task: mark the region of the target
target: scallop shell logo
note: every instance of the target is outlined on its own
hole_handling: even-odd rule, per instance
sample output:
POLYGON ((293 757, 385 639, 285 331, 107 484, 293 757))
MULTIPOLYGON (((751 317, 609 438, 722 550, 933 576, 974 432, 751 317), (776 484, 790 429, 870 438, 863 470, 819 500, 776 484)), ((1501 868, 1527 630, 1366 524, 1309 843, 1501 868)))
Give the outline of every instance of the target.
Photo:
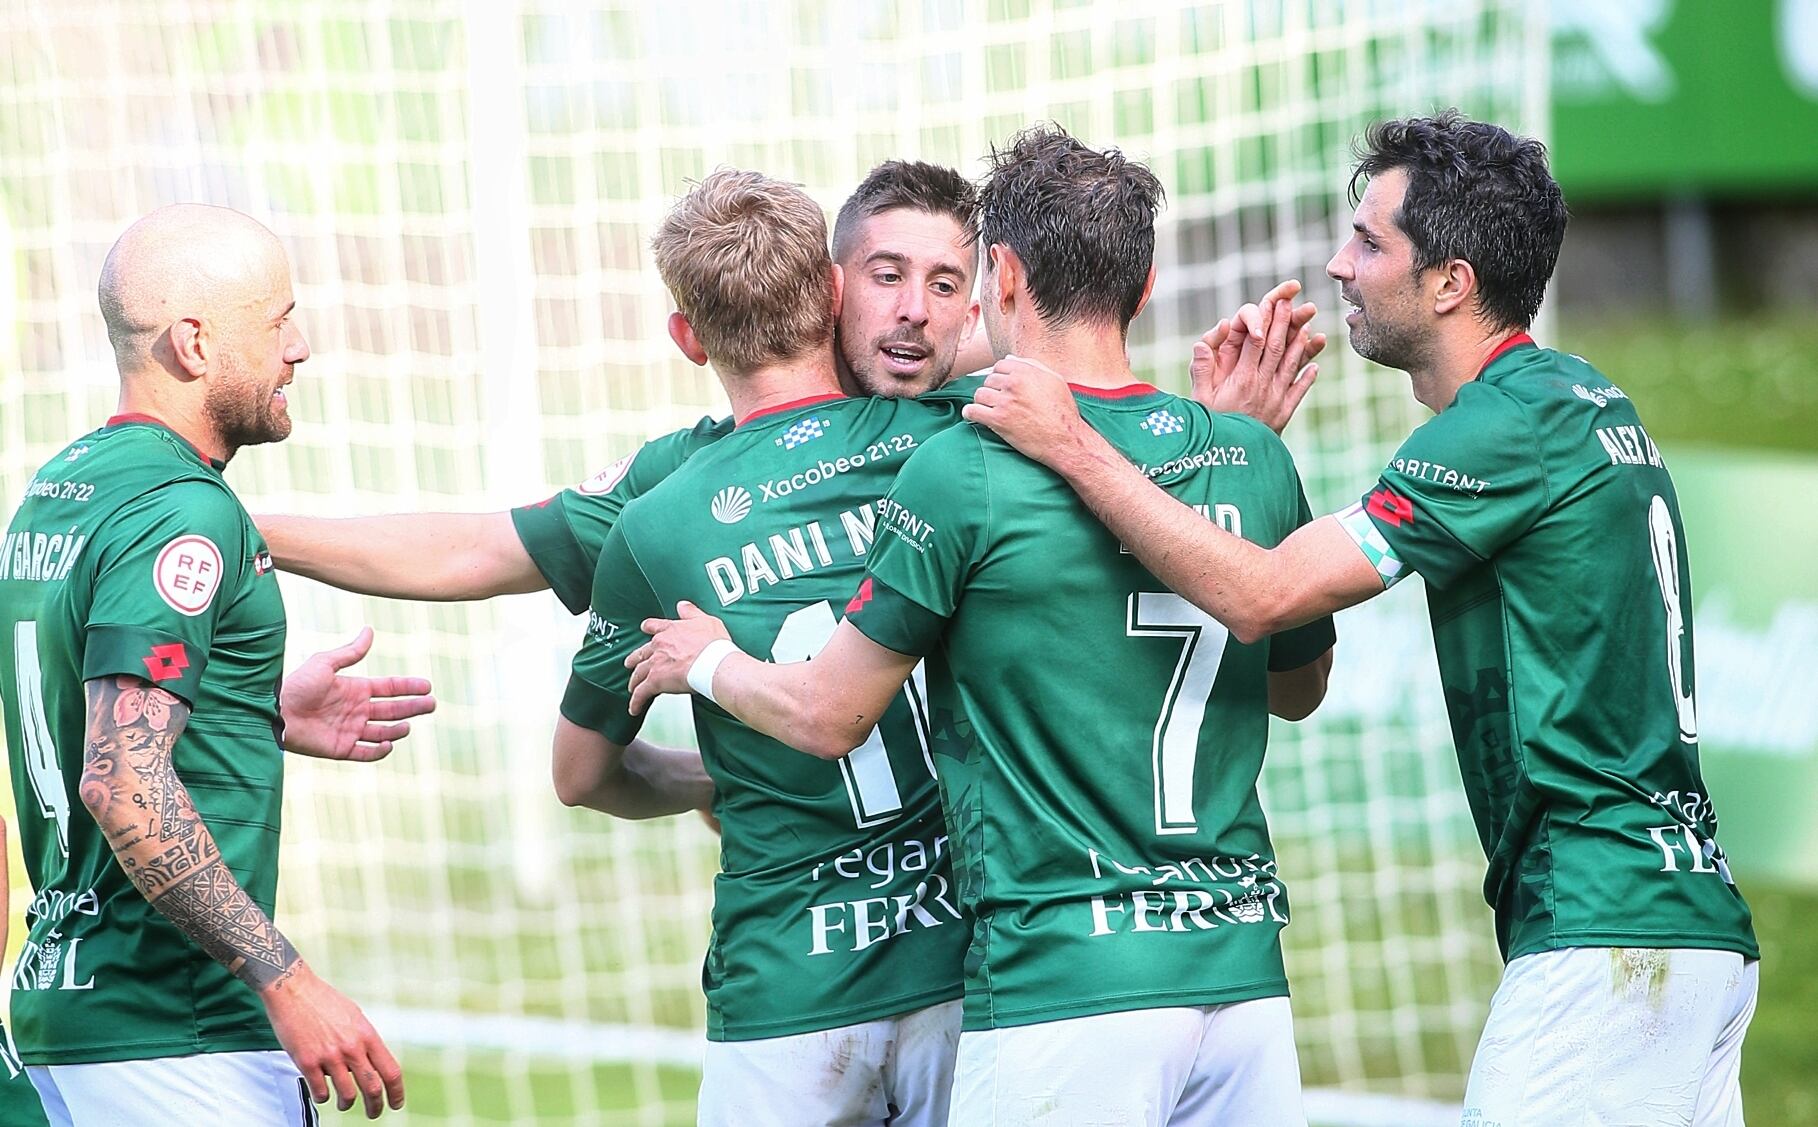
POLYGON ((730 486, 719 491, 711 501, 711 514, 719 522, 725 524, 733 524, 745 519, 752 507, 752 496, 746 489, 736 486, 730 486))

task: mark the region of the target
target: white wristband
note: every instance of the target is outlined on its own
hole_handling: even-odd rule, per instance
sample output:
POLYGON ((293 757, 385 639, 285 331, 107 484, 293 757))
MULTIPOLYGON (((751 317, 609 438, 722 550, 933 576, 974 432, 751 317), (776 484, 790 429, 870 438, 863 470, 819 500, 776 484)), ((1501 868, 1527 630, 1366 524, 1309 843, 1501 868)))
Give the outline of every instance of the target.
POLYGON ((732 654, 741 652, 730 640, 716 639, 708 644, 697 657, 688 671, 687 681, 691 689, 711 702, 718 704, 713 692, 713 680, 719 666, 732 654))

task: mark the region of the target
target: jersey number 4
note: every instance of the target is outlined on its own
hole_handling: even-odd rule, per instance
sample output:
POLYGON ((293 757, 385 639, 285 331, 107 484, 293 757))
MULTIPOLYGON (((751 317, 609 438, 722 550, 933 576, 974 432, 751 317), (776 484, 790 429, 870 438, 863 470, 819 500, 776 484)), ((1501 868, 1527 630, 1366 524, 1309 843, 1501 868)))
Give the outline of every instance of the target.
MULTIPOLYGON (((895 774, 880 728, 873 728, 864 743, 839 762, 857 826, 863 828, 887 822, 901 814, 903 803, 895 774)), ((838 625, 830 602, 824 600, 796 610, 786 617, 772 647, 771 658, 779 664, 813 659, 827 645, 838 625)), ((925 675, 920 662, 904 687, 923 762, 932 776, 936 772, 928 748, 925 675)))
POLYGON ((43 682, 35 621, 18 621, 13 628, 17 694, 20 712, 19 723, 25 748, 25 765, 41 814, 55 823, 59 848, 64 856, 68 855, 69 800, 49 728, 43 697, 43 682))
POLYGON ((1165 696, 1153 739, 1154 803, 1157 835, 1191 834, 1199 829, 1192 804, 1195 767, 1206 709, 1230 637, 1227 628, 1179 595, 1172 593, 1140 592, 1129 596, 1127 635, 1134 637, 1173 637, 1183 639, 1181 654, 1165 696))

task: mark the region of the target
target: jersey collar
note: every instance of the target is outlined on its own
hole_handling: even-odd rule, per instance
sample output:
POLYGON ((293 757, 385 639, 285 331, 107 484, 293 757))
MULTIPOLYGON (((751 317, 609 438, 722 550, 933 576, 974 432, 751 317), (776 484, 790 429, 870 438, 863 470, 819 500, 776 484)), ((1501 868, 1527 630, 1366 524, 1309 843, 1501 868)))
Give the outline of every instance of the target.
POLYGON ((764 418, 834 400, 849 398, 842 392, 831 392, 808 397, 761 409, 736 420, 735 428, 744 426, 764 418))
POLYGON ((1160 393, 1160 389, 1150 384, 1137 382, 1112 388, 1092 387, 1071 383, 1067 385, 1075 394, 1099 399, 1114 400, 1132 398, 1160 393))
POLYGON ((138 424, 155 426, 166 431, 179 439, 205 463, 217 471, 224 471, 226 463, 210 457, 192 442, 177 432, 161 419, 142 413, 126 413, 110 417, 104 424, 104 429, 126 424, 138 424))
POLYGON ((1504 339, 1485 360, 1478 373, 1479 377, 1506 354, 1520 347, 1539 347, 1527 331, 1518 331, 1504 339))

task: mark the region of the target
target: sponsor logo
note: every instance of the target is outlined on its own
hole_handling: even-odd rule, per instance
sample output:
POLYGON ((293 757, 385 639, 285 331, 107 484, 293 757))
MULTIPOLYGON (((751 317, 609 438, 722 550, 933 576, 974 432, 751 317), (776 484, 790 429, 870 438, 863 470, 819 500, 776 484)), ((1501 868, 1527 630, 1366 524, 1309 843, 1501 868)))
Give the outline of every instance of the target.
POLYGON ((589 640, 604 643, 610 642, 616 635, 618 631, 617 625, 605 619, 590 609, 588 615, 586 633, 589 640))
POLYGON ((1610 386, 1594 389, 1588 388, 1581 384, 1574 384, 1571 389, 1577 397, 1592 403, 1601 408, 1606 406, 1610 401, 1620 399, 1628 399, 1627 395, 1619 388, 1610 386))
POLYGON ((1184 431, 1186 422, 1182 417, 1175 415, 1164 409, 1157 409, 1144 418, 1139 426, 1153 436, 1159 437, 1184 431))
POLYGON ((790 426, 775 440, 775 444, 789 451, 824 435, 831 424, 831 419, 808 417, 800 420, 790 426))
POLYGON ((154 585, 161 599, 184 616, 198 616, 213 601, 222 576, 223 558, 217 546, 206 537, 192 534, 176 537, 161 550, 154 564, 154 585))
POLYGON ((64 460, 71 463, 76 461, 90 451, 90 447, 86 445, 82 445, 72 449, 64 460))
POLYGON ((1390 463, 1394 469, 1407 477, 1439 484, 1463 493, 1480 495, 1490 483, 1485 479, 1473 478, 1467 473, 1430 461, 1397 457, 1390 463))
POLYGON ((627 455, 603 469, 578 485, 577 491, 586 495, 598 495, 610 492, 625 476, 631 467, 636 456, 636 452, 627 455))
POLYGON ((895 535, 908 546, 919 552, 924 552, 929 538, 935 532, 935 527, 891 497, 885 497, 876 502, 876 508, 882 519, 882 526, 895 535))
POLYGON ((745 488, 737 486, 729 486, 716 493, 711 502, 710 511, 715 520, 723 524, 733 524, 742 520, 750 513, 752 506, 752 496, 745 488))
POLYGON ((1385 485, 1375 490, 1369 497, 1366 504, 1366 510, 1372 516, 1394 527, 1399 527, 1405 523, 1413 523, 1415 516, 1412 501, 1396 493, 1385 485))
POLYGON ((254 557, 253 564, 255 575, 262 576, 274 570, 276 564, 268 550, 260 550, 254 557))
POLYGON ((848 617, 862 610, 874 598, 874 589, 872 577, 866 577, 861 584, 855 595, 846 606, 844 612, 848 617))
POLYGON ((150 654, 142 659, 151 680, 156 683, 180 678, 185 670, 190 666, 185 647, 182 643, 170 643, 152 647, 150 654))
POLYGON ((1248 466, 1247 448, 1239 446, 1225 447, 1212 447, 1194 454, 1171 460, 1158 466, 1138 465, 1139 470, 1152 480, 1201 469, 1223 466, 1248 466))

